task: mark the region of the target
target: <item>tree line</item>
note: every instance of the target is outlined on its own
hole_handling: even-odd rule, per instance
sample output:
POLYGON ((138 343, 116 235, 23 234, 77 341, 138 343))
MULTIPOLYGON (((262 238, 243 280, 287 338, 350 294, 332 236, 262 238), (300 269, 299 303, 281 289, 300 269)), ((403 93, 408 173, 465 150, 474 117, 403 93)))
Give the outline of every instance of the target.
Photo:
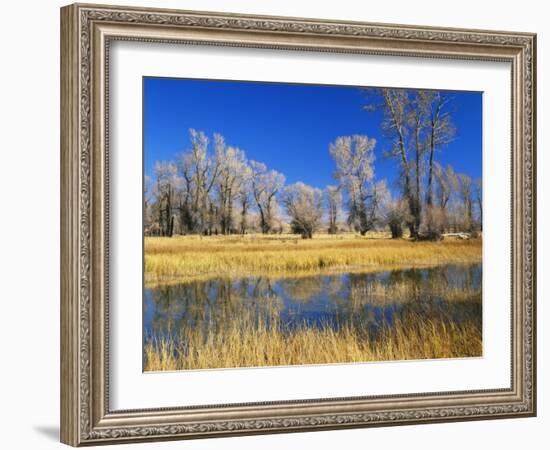
POLYGON ((442 233, 449 231, 481 231, 482 215, 481 182, 455 171, 451 165, 443 167, 436 156, 454 137, 456 132, 451 113, 452 97, 441 92, 397 89, 368 89, 365 110, 382 112, 381 130, 392 146, 383 155, 394 160, 400 172, 393 194, 386 180, 377 180, 375 174, 375 154, 376 140, 364 135, 342 136, 330 143, 328 149, 335 165, 334 175, 335 184, 321 189, 299 182, 287 185, 283 174, 267 167, 263 162, 248 160, 243 149, 227 144, 221 134, 214 134, 211 140, 203 131, 189 130, 191 146, 171 161, 155 162, 153 177, 144 177, 144 205, 145 231, 146 235, 169 236, 176 234, 245 234, 250 232, 273 233, 291 232, 309 238, 323 227, 330 234, 351 230, 363 235, 372 230, 388 228, 394 238, 401 237, 407 228, 412 239, 438 239, 442 233))

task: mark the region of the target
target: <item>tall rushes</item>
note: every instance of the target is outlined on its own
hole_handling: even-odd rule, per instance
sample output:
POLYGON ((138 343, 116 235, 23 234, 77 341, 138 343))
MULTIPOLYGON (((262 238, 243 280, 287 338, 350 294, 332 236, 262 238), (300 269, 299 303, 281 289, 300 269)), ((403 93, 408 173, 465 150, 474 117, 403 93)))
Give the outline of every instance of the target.
POLYGON ((148 285, 195 277, 227 275, 240 276, 294 273, 317 273, 328 270, 350 269, 373 270, 412 267, 431 266, 443 264, 465 264, 481 262, 482 252, 482 240, 446 240, 440 243, 420 242, 414 243, 404 240, 369 239, 350 237, 323 238, 306 240, 284 237, 222 237, 201 239, 195 236, 166 238, 145 238, 145 280, 148 285))
POLYGON ((473 321, 454 323, 441 318, 426 318, 415 313, 396 319, 392 325, 384 324, 375 337, 371 337, 360 324, 346 324, 336 329, 329 326, 314 328, 303 326, 288 332, 275 317, 269 322, 245 313, 239 319, 228 322, 227 326, 205 335, 201 330, 189 328, 181 330, 175 339, 159 338, 150 340, 145 347, 145 371, 151 371, 294 365, 307 364, 350 363, 402 360, 471 357, 482 355, 482 336, 480 324, 473 321))

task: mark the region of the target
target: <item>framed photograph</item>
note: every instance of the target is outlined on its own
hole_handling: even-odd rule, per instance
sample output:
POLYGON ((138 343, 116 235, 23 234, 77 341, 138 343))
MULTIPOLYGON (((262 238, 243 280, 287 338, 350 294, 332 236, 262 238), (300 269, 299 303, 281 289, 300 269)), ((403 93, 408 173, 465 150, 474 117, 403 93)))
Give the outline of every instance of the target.
POLYGON ((457 29, 74 4, 61 9, 61 241, 61 441, 69 445, 83 445, 529 416, 536 415, 535 257, 536 35, 528 33, 457 29))

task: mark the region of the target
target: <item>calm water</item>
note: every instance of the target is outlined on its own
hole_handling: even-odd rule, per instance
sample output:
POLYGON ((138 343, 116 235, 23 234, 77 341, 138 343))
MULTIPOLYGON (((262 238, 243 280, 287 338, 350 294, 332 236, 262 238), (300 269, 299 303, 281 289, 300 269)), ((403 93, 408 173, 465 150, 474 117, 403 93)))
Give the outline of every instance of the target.
POLYGON ((256 318, 266 324, 277 322, 282 329, 290 332, 298 327, 329 327, 336 329, 344 325, 360 325, 372 338, 382 326, 390 326, 399 317, 410 317, 411 313, 458 322, 472 319, 481 325, 482 308, 481 301, 482 268, 480 264, 465 266, 443 266, 426 269, 412 269, 373 273, 351 273, 293 278, 280 278, 252 277, 232 279, 222 277, 203 281, 196 281, 144 290, 144 340, 149 339, 153 336, 169 336, 188 326, 201 331, 206 335, 211 331, 222 328, 230 320, 237 320, 245 314, 256 318))

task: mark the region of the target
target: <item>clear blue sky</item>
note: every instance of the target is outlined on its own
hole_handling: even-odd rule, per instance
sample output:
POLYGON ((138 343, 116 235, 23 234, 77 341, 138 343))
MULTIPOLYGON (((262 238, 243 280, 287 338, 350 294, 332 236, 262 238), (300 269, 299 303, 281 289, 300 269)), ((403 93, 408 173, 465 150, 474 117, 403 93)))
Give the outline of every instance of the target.
MULTIPOLYGON (((170 79, 145 77, 144 82, 144 169, 146 175, 151 175, 155 160, 173 160, 177 153, 190 148, 189 128, 203 131, 211 137, 216 132, 224 136, 227 144, 244 149, 249 160, 263 161, 268 167, 284 174, 288 184, 300 181, 320 188, 336 183, 332 177, 334 163, 328 151, 329 145, 339 136, 363 134, 377 139, 375 173, 377 180, 385 178, 392 187, 398 175, 397 161, 384 158, 383 151, 389 149, 389 144, 382 135, 380 129, 381 112, 367 112, 363 108, 366 103, 364 89, 357 87, 180 79, 170 79)), ((451 163, 457 172, 465 173, 474 178, 480 177, 482 169, 482 94, 478 92, 453 92, 453 117, 457 132, 454 141, 437 153, 437 160, 444 165, 451 163)))

